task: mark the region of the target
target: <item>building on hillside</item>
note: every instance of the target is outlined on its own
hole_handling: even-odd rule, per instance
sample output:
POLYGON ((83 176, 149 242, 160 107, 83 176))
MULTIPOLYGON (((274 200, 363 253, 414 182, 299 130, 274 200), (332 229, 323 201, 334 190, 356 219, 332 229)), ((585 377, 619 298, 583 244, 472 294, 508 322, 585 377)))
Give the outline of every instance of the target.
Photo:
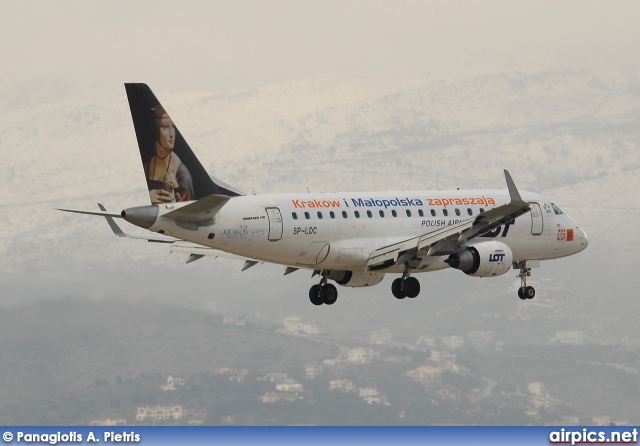
POLYGON ((351 392, 356 392, 356 388, 352 381, 343 379, 337 379, 335 380, 331 380, 329 384, 329 390, 337 390, 348 393, 351 392))
POLYGON ((308 364, 310 365, 305 365, 305 369, 306 377, 309 379, 313 379, 318 376, 322 374, 323 370, 322 365, 314 364, 308 364))
POLYGON ((431 361, 433 361, 437 363, 448 361, 455 361, 457 355, 453 353, 446 351, 435 350, 431 350, 430 353, 430 357, 431 361))
POLYGON ((161 385, 162 390, 167 391, 171 391, 176 390, 177 386, 184 386, 186 382, 183 378, 177 378, 170 375, 167 377, 167 381, 165 385, 161 385))
POLYGON ((283 319, 283 330, 288 333, 297 334, 316 335, 322 333, 316 323, 310 322, 302 322, 301 318, 297 316, 294 316, 283 319))
POLYGON ((302 332, 302 325, 300 317, 296 316, 292 316, 292 317, 285 318, 283 321, 283 326, 285 331, 292 333, 298 333, 302 332))
POLYGON ((285 373, 274 372, 270 372, 265 375, 264 376, 257 379, 259 381, 272 382, 281 382, 287 379, 288 379, 288 375, 285 373))
POLYGON ((317 335, 321 334, 321 333, 320 329, 316 323, 310 322, 306 322, 302 324, 302 333, 306 334, 307 335, 317 335))
POLYGON ((391 406, 386 396, 381 394, 377 389, 369 387, 363 387, 358 390, 359 395, 368 405, 375 404, 383 404, 387 406, 391 406))
POLYGON ((288 379, 284 380, 276 385, 276 390, 282 392, 301 392, 304 390, 301 384, 292 379, 288 378, 288 379))
POLYGON ((181 404, 176 406, 151 406, 139 407, 136 416, 136 421, 157 420, 178 420, 182 419, 184 415, 181 404))
POLYGON ((440 377, 441 373, 437 368, 430 366, 426 365, 405 373, 407 376, 419 382, 424 384, 431 383, 435 381, 440 377))
POLYGON ((532 382, 528 384, 528 392, 533 395, 541 395, 543 392, 544 388, 544 384, 540 382, 532 382))
POLYGON ((261 396, 261 401, 264 403, 273 403, 281 401, 293 402, 294 401, 303 399, 303 397, 297 393, 287 392, 268 392, 261 396))
POLYGON ((237 370, 228 368, 219 368, 213 372, 219 375, 227 375, 230 381, 243 382, 246 378, 249 373, 248 369, 237 370))
POLYGON ((363 348, 359 347, 359 348, 350 349, 348 352, 347 361, 353 363, 364 364, 370 362, 377 356, 377 352, 371 349, 367 348, 363 348))

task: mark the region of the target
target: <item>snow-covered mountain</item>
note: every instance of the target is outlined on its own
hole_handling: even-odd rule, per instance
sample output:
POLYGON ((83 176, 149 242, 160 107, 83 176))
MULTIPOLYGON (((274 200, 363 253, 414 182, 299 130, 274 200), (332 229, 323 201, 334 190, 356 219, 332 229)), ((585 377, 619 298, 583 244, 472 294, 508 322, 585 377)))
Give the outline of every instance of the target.
MULTIPOLYGON (((539 285, 540 298, 563 302, 567 311, 585 312, 590 306, 608 311, 611 317, 634 306, 633 278, 637 241, 634 230, 638 207, 633 197, 640 184, 640 80, 632 75, 604 70, 512 69, 472 69, 469 76, 458 65, 411 73, 392 72, 336 78, 309 78, 242 91, 162 91, 150 85, 210 173, 249 193, 355 190, 458 188, 504 188, 503 168, 509 168, 519 188, 547 194, 586 228, 591 243, 588 250, 572 258, 544 264, 532 277, 539 285)), ((462 304, 470 293, 483 295, 481 302, 496 311, 519 311, 513 275, 483 280, 462 277, 457 271, 422 276, 424 295, 414 307, 391 298, 387 282, 368 290, 343 289, 335 312, 310 307, 306 297, 311 281, 304 272, 282 278, 279 267, 267 266, 240 274, 238 263, 207 259, 185 267, 179 255, 168 256, 164 247, 114 238, 102 219, 54 212, 55 207, 93 208, 98 200, 114 211, 148 202, 124 88, 99 90, 80 85, 74 96, 6 112, 0 124, 0 156, 5 186, 0 193, 0 285, 11 304, 23 298, 69 295, 105 296, 117 292, 168 300, 179 298, 190 304, 209 300, 228 310, 274 317, 294 312, 308 314, 339 330, 340 322, 368 309, 368 328, 385 324, 375 308, 390 308, 401 319, 409 314, 420 315, 462 304), (449 298, 428 298, 435 294, 449 298)))

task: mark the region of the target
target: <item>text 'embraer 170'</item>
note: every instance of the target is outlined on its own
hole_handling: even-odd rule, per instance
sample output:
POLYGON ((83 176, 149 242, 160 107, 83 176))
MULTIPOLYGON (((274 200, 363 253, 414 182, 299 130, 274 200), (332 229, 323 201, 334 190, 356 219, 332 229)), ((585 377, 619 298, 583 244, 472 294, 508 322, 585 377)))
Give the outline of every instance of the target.
POLYGON ((115 235, 171 244, 171 251, 189 253, 188 263, 208 255, 245 259, 244 270, 262 261, 286 265, 285 275, 300 269, 310 269, 320 280, 309 289, 309 299, 314 305, 335 304, 338 294, 335 284, 350 287, 372 286, 380 283, 385 274, 400 274, 391 285, 392 294, 399 299, 416 297, 421 289, 415 274, 454 267, 469 276, 488 277, 505 274, 512 267, 519 270, 521 285, 517 293, 521 299, 533 299, 536 290, 526 284, 532 267, 538 266, 540 261, 569 256, 585 249, 589 243, 583 229, 548 198, 532 192, 518 191, 509 173, 504 170, 507 190, 468 190, 438 191, 246 195, 209 175, 181 135, 167 112, 146 84, 125 84, 151 204, 127 209, 119 213, 110 213, 100 204, 101 211, 64 211, 105 216, 115 235), (160 235, 137 236, 124 233, 113 219, 119 218, 160 235))

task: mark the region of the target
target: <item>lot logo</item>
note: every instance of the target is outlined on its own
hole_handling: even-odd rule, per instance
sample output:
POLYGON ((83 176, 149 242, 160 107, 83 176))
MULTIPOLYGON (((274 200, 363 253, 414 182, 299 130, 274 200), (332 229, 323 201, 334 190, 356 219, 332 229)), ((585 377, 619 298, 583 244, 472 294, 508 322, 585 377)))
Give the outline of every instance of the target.
POLYGON ((504 261, 505 254, 503 253, 497 253, 495 254, 490 254, 489 257, 489 262, 491 263, 500 262, 504 261))

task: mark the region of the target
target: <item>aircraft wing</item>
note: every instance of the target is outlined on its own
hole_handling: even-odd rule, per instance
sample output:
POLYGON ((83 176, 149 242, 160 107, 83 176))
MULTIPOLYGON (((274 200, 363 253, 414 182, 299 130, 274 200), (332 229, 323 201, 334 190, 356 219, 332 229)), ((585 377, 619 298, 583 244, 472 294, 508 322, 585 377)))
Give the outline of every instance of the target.
POLYGON ((437 243, 455 240, 464 231, 473 227, 474 219, 467 219, 460 223, 443 228, 438 229, 427 234, 415 237, 380 248, 370 254, 366 269, 368 271, 382 269, 401 264, 417 256, 420 251, 425 251, 425 248, 436 245, 437 243))
POLYGON ((384 269, 407 262, 415 257, 426 256, 441 256, 451 254, 458 250, 463 243, 488 232, 507 222, 524 214, 530 210, 530 205, 523 201, 508 171, 504 169, 505 177, 510 195, 510 202, 485 212, 474 218, 466 219, 459 223, 380 248, 371 253, 366 267, 367 271, 384 269))

